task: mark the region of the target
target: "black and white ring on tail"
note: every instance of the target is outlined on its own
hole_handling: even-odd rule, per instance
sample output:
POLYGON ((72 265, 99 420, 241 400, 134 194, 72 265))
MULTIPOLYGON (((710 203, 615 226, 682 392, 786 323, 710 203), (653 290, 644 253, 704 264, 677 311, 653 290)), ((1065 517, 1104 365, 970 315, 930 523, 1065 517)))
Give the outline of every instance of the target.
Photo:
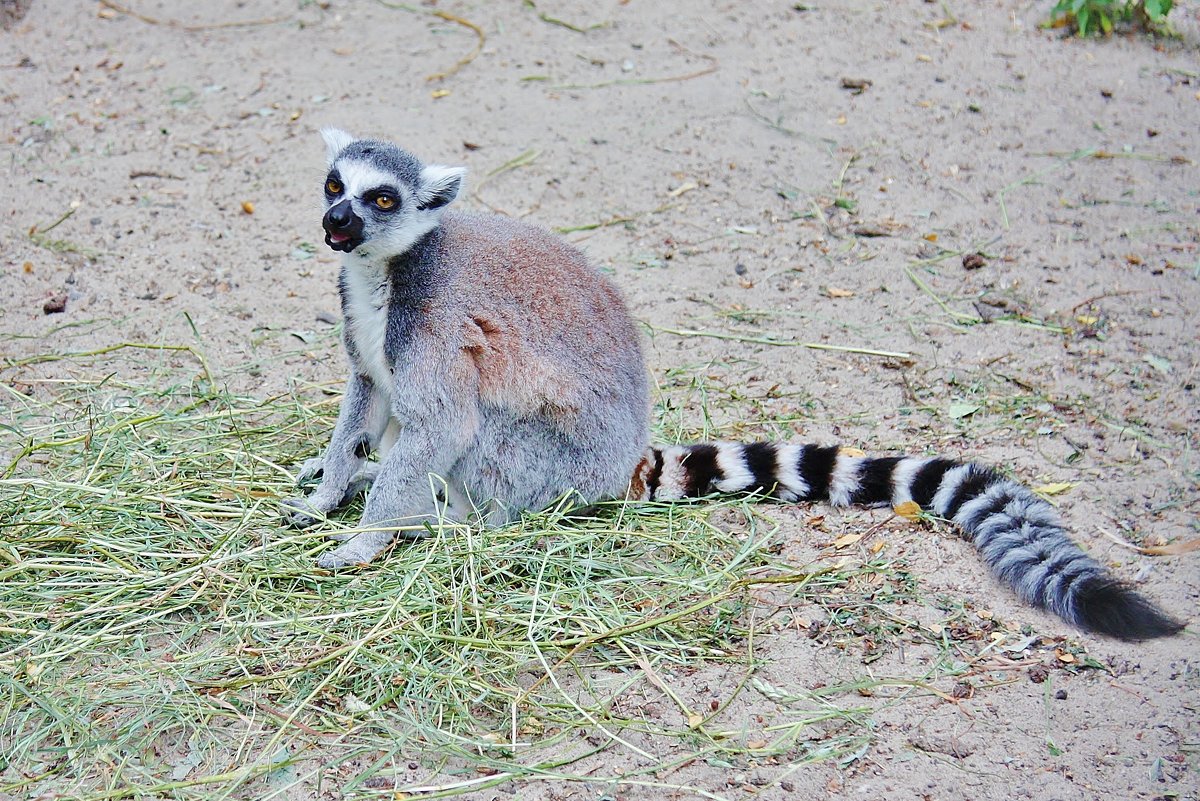
POLYGON ((322 455, 305 463, 302 475, 321 479, 312 494, 283 501, 283 514, 293 526, 313 525, 367 487, 362 529, 318 558, 319 566, 334 569, 370 562, 402 532, 418 535, 447 518, 499 525, 572 493, 587 504, 606 499, 666 500, 724 492, 762 492, 783 501, 894 506, 907 501, 959 525, 993 572, 1028 602, 1087 630, 1134 641, 1174 634, 1183 626, 1113 577, 1069 540, 1053 508, 1020 485, 986 468, 935 458, 865 458, 828 446, 763 443, 649 446, 649 383, 637 328, 618 290, 578 249, 542 230, 504 217, 461 213, 449 208, 461 191, 465 170, 424 163, 394 144, 325 129, 328 170, 323 186, 325 243, 343 256, 339 279, 349 377, 332 439, 322 455))
POLYGON ((1115 578, 1070 540, 1054 507, 1028 489, 986 467, 940 458, 908 457, 870 457, 847 454, 835 446, 758 443, 718 443, 649 449, 639 466, 631 493, 639 499, 665 501, 714 493, 761 492, 788 502, 825 501, 835 506, 896 506, 910 501, 941 518, 953 522, 976 547, 993 573, 1028 603, 1056 614, 1084 630, 1128 640, 1140 640, 1177 634, 1184 627, 1145 598, 1115 578))

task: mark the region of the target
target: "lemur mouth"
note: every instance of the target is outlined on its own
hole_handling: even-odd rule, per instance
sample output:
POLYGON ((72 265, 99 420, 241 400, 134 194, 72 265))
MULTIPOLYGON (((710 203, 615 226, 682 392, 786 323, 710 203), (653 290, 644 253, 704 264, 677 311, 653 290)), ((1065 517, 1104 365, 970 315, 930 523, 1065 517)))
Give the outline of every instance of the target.
POLYGON ((364 240, 343 234, 335 233, 327 231, 325 238, 326 243, 332 250, 348 253, 355 249, 364 240))

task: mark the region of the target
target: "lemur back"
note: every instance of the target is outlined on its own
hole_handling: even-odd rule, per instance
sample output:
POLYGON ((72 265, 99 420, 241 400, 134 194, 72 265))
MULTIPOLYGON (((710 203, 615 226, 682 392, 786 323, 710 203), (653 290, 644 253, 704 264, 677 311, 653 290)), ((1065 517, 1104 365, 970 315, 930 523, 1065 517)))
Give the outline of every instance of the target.
POLYGON ((334 569, 371 560, 401 532, 419 535, 438 520, 478 520, 494 526, 571 493, 583 504, 606 499, 667 500, 719 492, 757 492, 783 500, 895 506, 907 500, 957 524, 995 574, 1027 600, 1083 628, 1131 640, 1174 634, 1183 627, 1113 577, 1069 540, 1053 508, 1023 487, 986 468, 935 458, 852 456, 834 446, 718 443, 649 447, 649 393, 638 333, 618 291, 578 250, 540 229, 504 218, 446 211, 460 189, 463 170, 421 163, 397 146, 325 130, 329 170, 325 188, 327 245, 345 254, 339 281, 350 375, 332 440, 322 456, 305 463, 300 478, 321 477, 312 495, 285 501, 285 514, 294 525, 310 525, 368 487, 362 531, 319 558, 319 565, 334 569))

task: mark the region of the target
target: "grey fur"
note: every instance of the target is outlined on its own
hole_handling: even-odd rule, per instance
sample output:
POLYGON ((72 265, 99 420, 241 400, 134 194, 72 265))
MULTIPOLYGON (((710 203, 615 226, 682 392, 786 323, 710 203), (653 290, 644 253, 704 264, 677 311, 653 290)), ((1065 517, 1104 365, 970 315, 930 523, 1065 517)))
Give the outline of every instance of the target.
POLYGON ((318 558, 319 566, 337 568, 372 560, 401 531, 417 537, 441 521, 475 518, 496 525, 573 492, 582 504, 618 497, 667 500, 718 492, 760 491, 786 500, 893 506, 911 500, 959 525, 992 570, 1024 599, 1087 629, 1133 640, 1176 633, 1182 626, 1110 576, 1068 538, 1053 508, 1027 489, 985 468, 937 459, 859 457, 830 446, 721 443, 653 448, 648 446, 649 390, 637 333, 618 291, 577 250, 538 229, 511 220, 445 211, 462 186, 463 170, 424 164, 395 145, 325 130, 330 176, 326 197, 326 233, 356 232, 328 242, 345 253, 339 278, 350 378, 332 438, 322 457, 305 464, 301 474, 321 478, 311 496, 284 501, 284 513, 294 525, 309 526, 369 486, 360 532, 318 558), (380 463, 366 463, 367 452, 378 451, 380 463), (397 203, 376 203, 382 192, 397 203))
POLYGON ((399 527, 418 534, 426 523, 477 516, 494 525, 574 491, 585 502, 624 495, 647 443, 648 385, 636 332, 618 292, 573 248, 544 232, 507 219, 444 212, 436 200, 457 193, 462 172, 423 165, 392 144, 349 141, 335 132, 325 134, 333 155, 330 166, 345 181, 355 212, 364 219, 364 243, 344 257, 340 281, 345 319, 345 346, 352 371, 333 436, 320 462, 321 482, 311 496, 286 500, 284 510, 293 525, 310 525, 341 504, 363 467, 359 444, 365 436, 381 460, 362 518, 363 531, 318 559, 324 568, 370 561, 392 541, 399 527), (349 185, 350 175, 385 176, 402 195, 399 214, 374 214, 362 197, 375 187, 349 185), (382 340, 370 317, 373 303, 383 306, 382 340), (390 448, 381 447, 390 423, 396 438, 390 448), (444 479, 447 504, 438 503, 437 491, 444 479))

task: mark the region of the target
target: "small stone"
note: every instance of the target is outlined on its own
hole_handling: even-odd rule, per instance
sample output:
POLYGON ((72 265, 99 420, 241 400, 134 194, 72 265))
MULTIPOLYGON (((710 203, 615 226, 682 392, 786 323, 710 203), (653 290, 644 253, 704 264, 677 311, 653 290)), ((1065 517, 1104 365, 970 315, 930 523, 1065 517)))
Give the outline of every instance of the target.
POLYGON ((867 90, 872 84, 871 80, 863 78, 857 78, 843 77, 840 82, 841 88, 849 90, 854 94, 861 94, 867 90))
POLYGON ((985 257, 979 252, 964 255, 962 259, 962 265, 965 270, 975 270, 984 267, 987 263, 985 257))
POLYGON ((44 314, 47 315, 64 312, 66 308, 68 299, 67 293, 63 292, 52 295, 44 300, 42 308, 44 314))

